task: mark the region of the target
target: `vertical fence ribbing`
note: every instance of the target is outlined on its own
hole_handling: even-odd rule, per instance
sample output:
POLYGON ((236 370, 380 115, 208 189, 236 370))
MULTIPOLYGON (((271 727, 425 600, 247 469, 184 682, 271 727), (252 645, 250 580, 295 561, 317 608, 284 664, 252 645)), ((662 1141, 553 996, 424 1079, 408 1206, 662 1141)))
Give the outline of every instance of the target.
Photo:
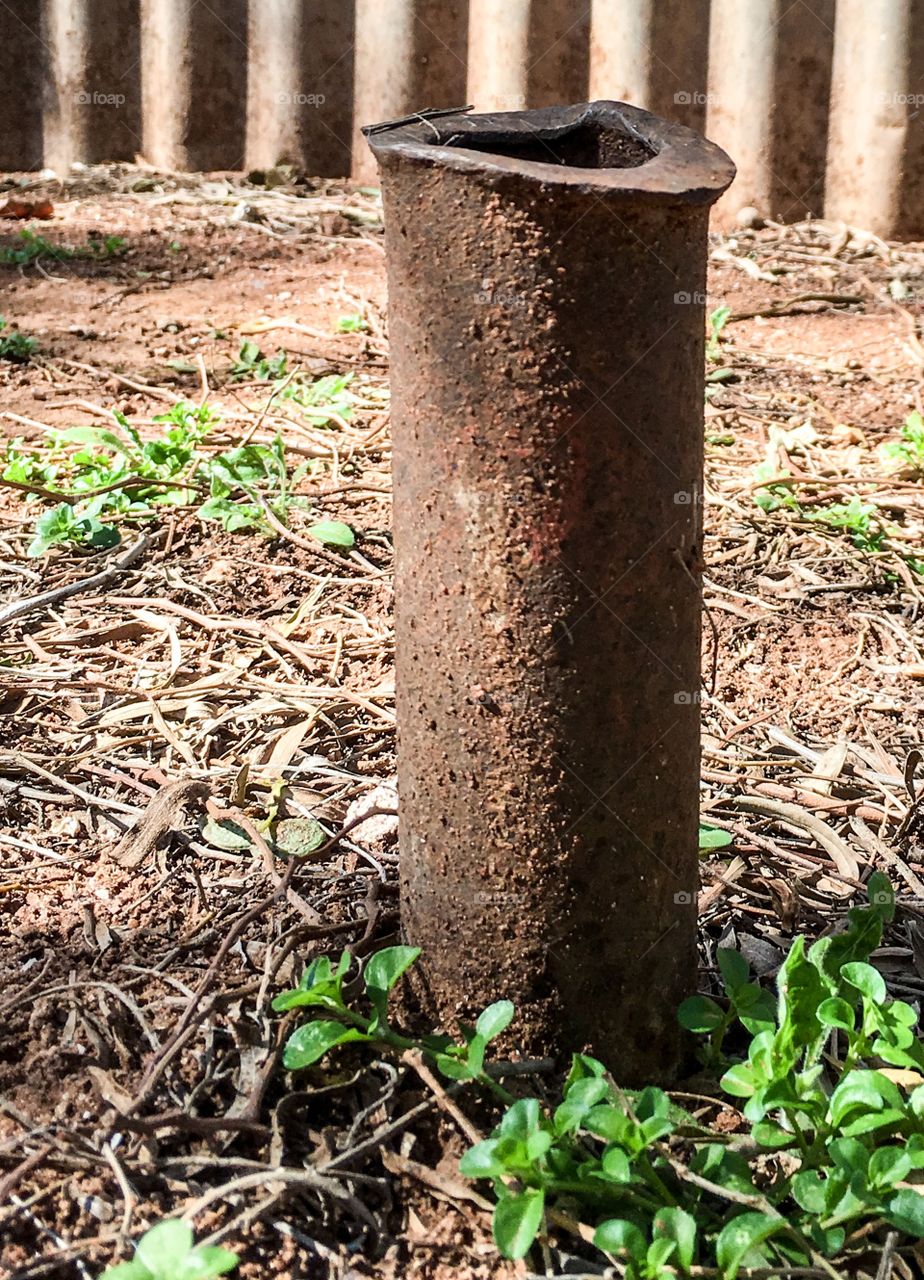
POLYGON ((897 228, 909 113, 908 104, 901 99, 909 92, 909 66, 912 0, 838 0, 826 188, 828 215, 887 236, 897 228))
POLYGON ((466 84, 466 32, 468 15, 465 4, 457 0, 356 0, 356 30, 353 159, 353 175, 363 179, 375 179, 375 165, 359 130, 362 125, 397 117, 416 108, 461 106, 466 84))
POLYGON ((651 110, 653 97, 652 72, 653 52, 651 48, 655 0, 593 0, 592 7, 590 70, 590 98, 623 100, 651 110))
POLYGON ((607 0, 593 0, 590 66, 590 98, 614 98, 642 106, 660 115, 700 128, 705 115, 709 13, 709 0, 607 0))
POLYGON ((532 0, 470 0, 468 56, 468 97, 477 110, 489 111, 522 109, 527 105, 529 60, 529 41, 532 0))
POLYGON ((248 167, 263 168, 282 162, 298 163, 302 161, 301 97, 307 93, 301 72, 305 29, 305 17, 303 0, 261 0, 260 9, 251 4, 249 15, 249 64, 246 156, 248 167))
POLYGON ((0 7, 0 168, 12 170, 37 170, 43 166, 42 111, 42 81, 45 53, 40 0, 6 0, 0 7))
POLYGON ((220 10, 193 0, 141 0, 142 101, 145 157, 154 164, 173 169, 233 169, 243 167, 247 94, 247 0, 223 0, 220 10))
POLYGON ((119 159, 133 159, 141 149, 138 0, 45 0, 44 28, 46 83, 44 89, 44 154, 46 163, 61 172, 76 160, 88 163, 119 159))
POLYGON ((718 221, 730 221, 741 206, 751 206, 768 213, 773 203, 775 181, 772 166, 772 114, 775 89, 774 74, 780 5, 787 0, 712 0, 710 33, 707 120, 707 134, 734 158, 739 172, 731 188, 715 208, 718 221))
POLYGON ((822 213, 883 234, 924 235, 924 0, 591 0, 221 0, 8 0, 0 6, 0 168, 36 168, 142 157, 165 168, 262 168, 287 160, 321 176, 372 177, 372 164, 358 126, 421 108, 473 104, 482 111, 600 98, 624 99, 706 131, 736 157, 740 177, 716 210, 718 225, 728 225, 744 205, 784 221, 822 213))
POLYGON ((354 20, 351 6, 324 0, 260 0, 259 7, 251 1, 249 19, 249 59, 246 157, 248 167, 262 169, 282 162, 293 163, 327 176, 341 176, 350 172, 353 83, 354 20))

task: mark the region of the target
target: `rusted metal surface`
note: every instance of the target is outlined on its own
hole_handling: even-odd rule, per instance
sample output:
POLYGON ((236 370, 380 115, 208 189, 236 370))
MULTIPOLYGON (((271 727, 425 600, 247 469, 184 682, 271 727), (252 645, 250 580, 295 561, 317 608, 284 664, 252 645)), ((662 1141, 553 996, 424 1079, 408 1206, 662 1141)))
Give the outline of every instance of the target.
POLYGON ((669 1072, 679 1050, 673 1010, 695 981, 700 655, 700 559, 705 261, 708 209, 735 172, 726 155, 691 131, 622 104, 605 102, 560 109, 432 120, 371 135, 385 198, 392 352, 403 917, 407 936, 422 947, 427 998, 448 1021, 506 993, 518 1003, 525 1040, 538 1049, 596 1047, 627 1081, 669 1072))

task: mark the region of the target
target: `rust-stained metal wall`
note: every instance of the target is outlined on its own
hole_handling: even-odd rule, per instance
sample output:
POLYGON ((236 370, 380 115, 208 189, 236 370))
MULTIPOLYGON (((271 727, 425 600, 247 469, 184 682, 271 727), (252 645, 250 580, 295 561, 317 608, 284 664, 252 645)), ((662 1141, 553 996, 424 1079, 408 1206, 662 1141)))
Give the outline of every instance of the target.
POLYGON ((513 109, 594 98, 621 98, 705 130, 737 159, 740 176, 717 210, 717 221, 731 226, 743 207, 785 221, 811 214, 839 218, 882 234, 924 235, 924 0, 1 0, 0 5, 0 168, 62 170, 69 162, 137 157, 166 168, 264 168, 280 160, 296 162, 316 174, 374 180, 374 167, 357 126, 420 108, 457 106, 468 100, 483 109, 513 109))

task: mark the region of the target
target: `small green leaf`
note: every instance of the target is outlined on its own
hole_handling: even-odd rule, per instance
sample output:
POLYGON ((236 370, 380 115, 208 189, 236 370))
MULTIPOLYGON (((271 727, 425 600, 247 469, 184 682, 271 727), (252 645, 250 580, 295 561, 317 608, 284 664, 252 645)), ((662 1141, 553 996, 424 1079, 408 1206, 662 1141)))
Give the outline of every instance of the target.
POLYGON ((665 1119, 669 1117, 671 1109, 671 1104, 668 1096, 662 1089, 652 1086, 647 1086, 638 1094, 633 1108, 637 1119, 643 1122, 655 1117, 665 1119))
POLYGON ((556 1132, 562 1134, 573 1132, 579 1128, 585 1116, 591 1108, 607 1097, 610 1091, 608 1083, 600 1077, 587 1077, 575 1081, 567 1090, 565 1099, 555 1111, 554 1120, 556 1132))
POLYGON ((688 1272, 693 1263, 696 1242, 697 1226, 695 1219, 680 1207, 664 1207, 657 1212, 653 1221, 653 1233, 655 1237, 660 1237, 673 1242, 676 1248, 676 1258, 681 1270, 688 1272))
POLYGON ((861 962, 852 962, 843 965, 841 969, 842 977, 871 1001, 877 1004, 883 1004, 887 998, 887 991, 885 983, 880 973, 872 965, 861 962))
POLYGON ((609 1148, 604 1152, 601 1163, 603 1172, 609 1180, 621 1184, 628 1184, 632 1179, 632 1172, 629 1158, 622 1148, 613 1146, 609 1148))
POLYGON ((504 1136, 520 1138, 524 1140, 540 1126, 540 1105, 537 1098, 524 1098, 518 1100, 510 1106, 502 1118, 497 1131, 504 1136))
POLYGON ((485 1042, 489 1042, 504 1032, 512 1021, 515 1010, 513 1003, 508 1000, 499 1000, 486 1008, 477 1019, 476 1026, 476 1033, 483 1038, 485 1042))
POLYGON ((553 1135, 546 1130, 542 1129, 529 1135, 526 1141, 526 1152, 527 1160, 531 1163, 537 1163, 550 1149, 554 1141, 553 1135))
POLYGON ((752 1130, 752 1137, 757 1144, 767 1149, 778 1150, 796 1146, 796 1139, 794 1134, 790 1133, 774 1124, 762 1121, 755 1124, 752 1130))
POLYGON ((168 1280, 211 1280, 234 1269, 238 1263, 238 1255, 228 1250, 213 1245, 194 1249, 176 1272, 175 1277, 171 1276, 168 1280))
POLYGON ((924 1237, 924 1197, 919 1191, 906 1188, 898 1191, 887 1201, 884 1216, 891 1225, 917 1239, 924 1237))
POLYGON ((718 948, 716 955, 717 963, 726 987, 730 993, 747 984, 750 974, 748 962, 739 951, 729 948, 718 948))
POLYGON ((722 1230, 716 1242, 716 1255, 724 1280, 734 1280, 741 1265, 752 1266, 762 1266, 766 1260, 765 1254, 757 1248, 773 1236, 786 1229, 786 1221, 760 1212, 746 1212, 732 1219, 722 1230))
POLYGON ((887 876, 877 870, 870 875, 867 885, 868 899, 873 910, 884 920, 888 922, 893 919, 895 911, 895 891, 887 876))
POLYGON ((699 851, 714 850, 731 846, 734 838, 732 834, 724 830, 703 824, 699 824, 699 851))
POLYGON ((204 824, 201 830, 202 839, 212 847, 227 851, 239 851, 249 849, 252 843, 249 836, 243 828, 231 820, 210 820, 204 824))
POLYGON ((136 1259, 155 1276, 165 1276, 178 1268, 192 1250, 194 1238, 192 1228, 184 1221, 177 1219, 168 1219, 158 1223, 147 1231, 139 1241, 136 1250, 136 1259))
POLYGON ((368 1036, 356 1029, 347 1027, 335 1020, 319 1020, 307 1024, 299 1028, 290 1036, 285 1048, 283 1058, 284 1065, 287 1070, 298 1070, 311 1065, 319 1060, 332 1048, 343 1043, 368 1040, 368 1036))
POLYGON ((698 995, 684 1000, 678 1008, 677 1017, 680 1025, 691 1032, 709 1034, 718 1028, 725 1020, 725 1014, 721 1007, 709 997, 698 995))
POLYGON ((327 843, 327 836, 316 819, 310 816, 298 817, 283 819, 276 823, 273 843, 275 851, 287 857, 300 858, 307 857, 327 843))
POLYGON ((791 1187, 793 1197, 798 1205, 806 1212, 820 1217, 825 1212, 827 1188, 826 1184, 816 1169, 799 1171, 793 1179, 791 1187))
POLYGON ((408 969, 414 964, 421 952, 420 948, 405 946, 396 946, 382 950, 370 957, 366 963, 363 974, 367 993, 380 1017, 384 1017, 389 993, 408 969))
POLYGON ((517 1260, 525 1256, 533 1242, 541 1225, 544 1208, 544 1191, 530 1188, 519 1194, 504 1194, 494 1209, 493 1226, 494 1238, 502 1255, 511 1260, 517 1260))
POLYGON ((464 1153, 460 1161, 459 1168, 463 1176, 474 1179, 483 1178, 492 1178, 502 1176, 506 1171, 506 1166, 497 1156, 497 1149, 499 1144, 497 1139, 490 1139, 477 1144, 464 1153))
POLYGON ((903 1149, 896 1147, 881 1147, 873 1152, 869 1160, 868 1175, 870 1185, 877 1188, 891 1187, 905 1179, 912 1169, 912 1157, 903 1149))
POLYGON ((355 545, 355 536, 350 526, 342 522, 334 521, 324 521, 313 524, 304 531, 322 544, 350 548, 355 545))
POLYGON ((469 1064, 467 1060, 462 1060, 447 1054, 439 1054, 436 1058, 436 1065, 441 1074, 450 1079, 462 1081, 473 1079, 477 1074, 469 1064))
POLYGON ((608 1141, 623 1145, 629 1140, 632 1134, 637 1132, 637 1127, 624 1112, 616 1107, 607 1105, 600 1105, 592 1108, 586 1115, 583 1126, 587 1131, 608 1141))
POLYGON ((902 1098, 897 1087, 880 1072, 865 1070, 856 1070, 846 1074, 833 1092, 829 1102, 829 1121, 836 1128, 844 1126, 845 1120, 855 1112, 883 1112, 887 1109, 901 1112, 903 1108, 902 1098))
POLYGON ((757 1085, 753 1066, 749 1063, 738 1063, 725 1072, 720 1081, 721 1088, 731 1096, 749 1098, 755 1093, 757 1085))
POLYGON ((647 1250, 645 1240, 639 1228, 632 1223, 621 1219, 610 1219, 600 1224, 594 1235, 594 1243, 597 1248, 621 1261, 631 1261, 640 1262, 645 1258, 647 1250))
POLYGON ((136 1260, 125 1262, 106 1269, 99 1280, 152 1280, 152 1273, 141 1263, 136 1260))
POLYGON ((856 1018, 854 1009, 844 1000, 838 997, 830 997, 822 1002, 818 1007, 817 1014, 819 1022, 824 1026, 841 1029, 851 1033, 855 1028, 856 1018))

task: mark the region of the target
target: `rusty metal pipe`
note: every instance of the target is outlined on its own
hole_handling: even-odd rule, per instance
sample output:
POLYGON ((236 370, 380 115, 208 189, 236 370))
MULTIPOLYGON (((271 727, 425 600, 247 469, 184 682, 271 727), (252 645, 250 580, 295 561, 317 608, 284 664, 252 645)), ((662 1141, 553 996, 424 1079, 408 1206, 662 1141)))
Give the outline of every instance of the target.
POLYGON ((504 993, 517 1002, 523 1041, 534 1050, 596 1048, 627 1081, 670 1075, 681 1051, 673 1011, 695 982, 700 653, 700 558, 705 274, 708 208, 734 176, 728 156, 690 130, 618 102, 437 120, 370 132, 385 197, 394 409, 396 605, 403 923, 407 938, 423 946, 423 997, 448 1023, 504 993))

